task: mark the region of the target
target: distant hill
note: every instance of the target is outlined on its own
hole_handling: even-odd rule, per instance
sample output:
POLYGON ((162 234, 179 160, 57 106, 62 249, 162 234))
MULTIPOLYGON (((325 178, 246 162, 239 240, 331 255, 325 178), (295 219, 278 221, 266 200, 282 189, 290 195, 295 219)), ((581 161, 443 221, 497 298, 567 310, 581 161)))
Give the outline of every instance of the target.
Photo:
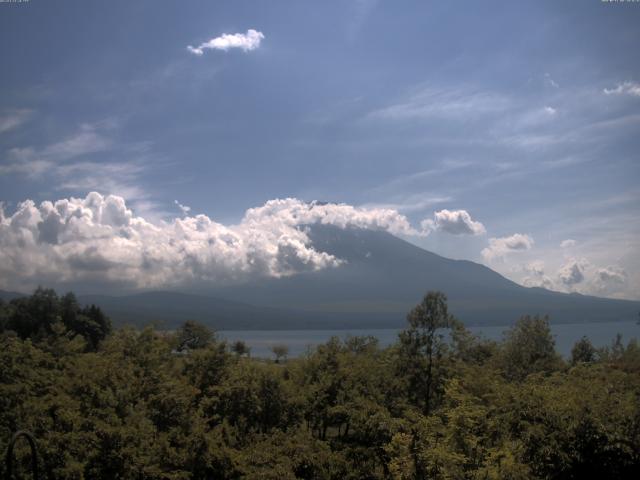
POLYGON ((288 328, 291 324, 304 323, 304 314, 296 317, 292 313, 269 307, 257 307, 239 302, 192 294, 166 291, 154 291, 125 296, 89 295, 81 295, 77 298, 81 304, 97 304, 108 314, 117 325, 125 324, 139 326, 150 324, 163 328, 174 328, 185 320, 196 320, 219 329, 239 329, 288 328))
MULTIPOLYGON (((483 265, 468 261, 448 259, 427 251, 385 232, 368 230, 313 226, 309 233, 316 249, 328 252, 347 262, 339 267, 277 279, 271 278, 231 287, 217 289, 198 294, 158 291, 122 296, 94 295, 79 295, 79 301, 84 304, 96 303, 111 317, 116 325, 128 324, 140 326, 152 323, 164 328, 173 328, 188 319, 200 321, 218 329, 300 329, 397 328, 406 325, 406 313, 430 290, 441 290, 448 296, 450 311, 468 325, 509 325, 525 314, 549 314, 553 323, 633 321, 638 318, 640 302, 552 292, 541 288, 526 288, 511 281, 483 265)), ((22 294, 0 291, 0 298, 8 300, 22 294)))
POLYGON ((4 301, 8 302, 16 298, 19 298, 25 296, 25 294, 19 293, 18 292, 6 291, 0 290, 0 298, 4 301))

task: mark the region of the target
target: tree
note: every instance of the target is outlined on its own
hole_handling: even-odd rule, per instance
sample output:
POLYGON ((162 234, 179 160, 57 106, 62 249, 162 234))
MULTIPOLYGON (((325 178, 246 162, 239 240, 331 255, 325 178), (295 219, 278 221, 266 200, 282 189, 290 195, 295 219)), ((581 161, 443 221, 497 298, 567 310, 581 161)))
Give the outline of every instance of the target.
POLYGON ((562 360, 555 350, 555 341, 551 333, 548 316, 542 317, 537 315, 533 317, 527 315, 520 318, 514 326, 506 332, 501 354, 500 364, 507 379, 512 380, 522 380, 532 373, 540 372, 549 373, 562 367, 562 360))
POLYGON ((245 342, 241 340, 237 340, 237 341, 233 343, 231 348, 233 352, 237 354, 239 356, 249 355, 250 353, 250 349, 246 344, 245 342))
POLYGON ((4 332, 6 328, 7 323, 9 319, 9 308, 2 298, 0 298, 0 334, 4 332))
POLYGON ((61 322, 71 334, 80 335, 86 339, 88 349, 96 350, 98 344, 110 334, 112 329, 110 320, 99 307, 92 305, 81 308, 78 303, 75 295, 70 292, 59 298, 54 290, 38 287, 31 296, 12 300, 7 313, 6 328, 14 331, 23 339, 41 340, 56 334, 53 326, 61 322))
POLYGON ((280 358, 284 358, 285 360, 289 353, 289 347, 286 345, 282 344, 272 345, 271 350, 274 354, 276 357, 275 363, 279 363, 280 358))
POLYGON ((7 329, 15 331, 21 339, 29 338, 36 339, 41 339, 52 333, 52 327, 60 318, 60 304, 58 296, 54 290, 38 287, 31 296, 18 298, 11 301, 12 308, 6 326, 7 329))
POLYGON ((421 408, 425 415, 429 414, 442 392, 444 375, 443 357, 446 350, 442 329, 450 328, 456 322, 448 312, 446 295, 441 292, 431 291, 426 294, 421 302, 409 312, 407 319, 410 327, 400 333, 400 344, 399 369, 408 380, 407 391, 410 400, 417 406, 421 408))
POLYGON ((188 320, 176 331, 175 338, 176 350, 180 352, 186 350, 192 350, 205 348, 211 344, 214 338, 214 334, 207 326, 195 321, 188 320))
POLYGON ((580 340, 576 342, 572 349, 571 354, 571 364, 574 365, 581 363, 593 363, 596 359, 596 355, 597 351, 595 348, 586 336, 583 336, 580 340))
POLYGON ((84 337, 94 351, 100 342, 104 340, 112 331, 111 321, 97 305, 91 305, 85 307, 79 311, 76 319, 76 323, 69 327, 74 331, 84 337))

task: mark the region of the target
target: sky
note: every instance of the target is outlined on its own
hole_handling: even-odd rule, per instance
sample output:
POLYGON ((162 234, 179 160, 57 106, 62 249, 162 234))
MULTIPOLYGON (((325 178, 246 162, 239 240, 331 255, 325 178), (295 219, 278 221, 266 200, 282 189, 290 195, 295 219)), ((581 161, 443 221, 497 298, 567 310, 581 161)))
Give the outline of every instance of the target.
POLYGON ((280 276, 339 266, 342 261, 312 247, 303 227, 310 222, 383 229, 440 255, 482 263, 522 285, 619 298, 640 299, 640 7, 640 2, 581 2, 281 1, 31 1, 0 4, 0 288, 25 291, 39 284, 79 284, 105 288, 184 288, 189 285, 241 281, 256 275, 280 276))

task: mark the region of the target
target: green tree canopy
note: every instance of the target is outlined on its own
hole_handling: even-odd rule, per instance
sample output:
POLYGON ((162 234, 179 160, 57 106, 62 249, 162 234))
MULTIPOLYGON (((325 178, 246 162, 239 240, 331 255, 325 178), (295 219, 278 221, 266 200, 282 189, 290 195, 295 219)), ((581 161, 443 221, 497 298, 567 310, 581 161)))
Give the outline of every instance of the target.
POLYGON ((410 311, 407 318, 410 327, 400 333, 399 367, 403 372, 408 381, 407 388, 409 397, 415 405, 420 407, 424 413, 428 414, 441 397, 444 377, 444 357, 447 349, 444 330, 450 328, 455 321, 448 311, 446 295, 441 292, 432 292, 427 293, 419 304, 410 311))
POLYGON ((501 354, 500 364, 507 379, 522 380, 529 374, 538 372, 549 373, 561 367, 563 363, 561 358, 555 350, 555 341, 551 333, 548 316, 542 317, 525 315, 518 320, 515 325, 506 332, 501 354))
POLYGON ((175 349, 178 351, 192 350, 205 348, 211 344, 215 336, 213 332, 205 325, 195 321, 188 320, 175 332, 175 349))

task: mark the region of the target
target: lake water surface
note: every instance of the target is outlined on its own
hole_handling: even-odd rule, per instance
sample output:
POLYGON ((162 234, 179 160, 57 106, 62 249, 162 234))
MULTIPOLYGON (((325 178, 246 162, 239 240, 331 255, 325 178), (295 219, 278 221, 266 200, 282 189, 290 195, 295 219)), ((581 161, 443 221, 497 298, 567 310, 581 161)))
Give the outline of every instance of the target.
MULTIPOLYGON (((286 345, 289 349, 289 357, 302 355, 309 349, 325 342, 334 335, 342 339, 351 336, 363 336, 370 335, 378 338, 381 346, 387 346, 395 342, 400 329, 355 329, 353 330, 275 330, 218 331, 219 336, 231 342, 239 340, 244 341, 251 349, 251 356, 256 357, 274 357, 270 347, 277 345, 286 345)), ((552 325, 551 329, 556 342, 556 348, 559 353, 566 357, 570 356, 571 349, 577 340, 586 335, 596 347, 609 346, 619 332, 622 336, 625 344, 632 338, 640 338, 640 326, 635 322, 612 322, 610 323, 585 323, 552 325)), ((508 326, 487 326, 483 327, 467 327, 471 332, 481 335, 485 338, 495 340, 500 340, 508 326)))

